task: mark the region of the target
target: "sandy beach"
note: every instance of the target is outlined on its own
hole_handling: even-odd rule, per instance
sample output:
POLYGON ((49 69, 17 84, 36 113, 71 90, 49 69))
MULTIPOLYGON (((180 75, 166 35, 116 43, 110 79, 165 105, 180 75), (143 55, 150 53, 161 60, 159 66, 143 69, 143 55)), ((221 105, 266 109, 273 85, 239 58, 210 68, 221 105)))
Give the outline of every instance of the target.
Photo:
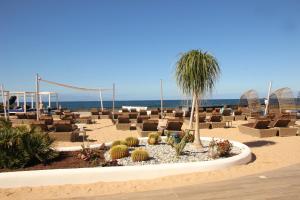
MULTIPOLYGON (((195 184, 203 184, 211 182, 216 182, 273 170, 295 164, 300 163, 300 158, 298 154, 300 151, 300 136, 288 137, 256 138, 239 133, 236 125, 247 122, 245 121, 233 122, 233 128, 219 129, 201 130, 201 135, 221 138, 239 141, 249 146, 253 153, 253 161, 246 165, 236 166, 222 170, 173 176, 150 180, 145 180, 122 182, 101 182, 83 185, 70 185, 42 187, 29 187, 13 189, 0 189, 0 200, 17 199, 57 199, 87 196, 103 195, 121 193, 125 193, 177 187, 195 184)), ((86 125, 87 133, 90 143, 99 143, 111 141, 118 139, 123 139, 129 136, 138 136, 137 130, 125 131, 120 131, 107 119, 100 119, 96 124, 86 125)), ((82 142, 56 142, 55 145, 59 147, 64 146, 79 146, 82 142)), ((184 123, 183 129, 187 127, 188 123, 184 123)))

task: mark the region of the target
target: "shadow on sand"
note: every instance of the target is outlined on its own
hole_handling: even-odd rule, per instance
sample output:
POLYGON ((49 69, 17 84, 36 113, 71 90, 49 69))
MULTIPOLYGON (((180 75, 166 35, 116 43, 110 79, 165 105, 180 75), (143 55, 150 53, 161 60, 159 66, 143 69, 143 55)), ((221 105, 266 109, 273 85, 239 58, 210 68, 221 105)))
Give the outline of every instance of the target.
POLYGON ((266 140, 258 140, 256 141, 246 142, 242 143, 248 146, 248 147, 253 148, 259 147, 272 145, 276 144, 275 142, 266 140))

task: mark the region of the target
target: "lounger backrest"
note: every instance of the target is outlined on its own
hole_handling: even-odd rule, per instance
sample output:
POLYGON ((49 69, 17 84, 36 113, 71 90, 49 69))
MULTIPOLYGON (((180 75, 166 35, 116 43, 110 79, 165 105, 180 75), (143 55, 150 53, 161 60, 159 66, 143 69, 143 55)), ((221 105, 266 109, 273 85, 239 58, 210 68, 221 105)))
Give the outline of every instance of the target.
POLYGON ((183 112, 176 112, 175 115, 175 117, 183 117, 183 112))
POLYGON ((151 115, 158 115, 158 110, 151 110, 151 115))
POLYGON ((287 119, 277 119, 273 121, 270 125, 270 127, 288 127, 289 124, 291 120, 287 119))
POLYGON ((138 111, 134 108, 133 108, 129 111, 132 112, 136 112, 138 111))
POLYGON ((102 115, 109 115, 110 113, 111 112, 107 110, 103 110, 102 113, 102 115))
POLYGON ((212 115, 210 119, 211 122, 221 122, 222 118, 222 116, 220 115, 212 115))
POLYGON ((232 112, 230 109, 224 109, 222 113, 223 116, 230 116, 232 112))
POLYGON ((28 112, 30 113, 26 113, 27 119, 36 119, 37 115, 35 112, 28 112))
POLYGON ((236 110, 235 112, 234 110, 234 115, 238 116, 241 115, 242 115, 242 111, 240 110, 236 110))
POLYGON ((128 114, 129 118, 130 119, 137 119, 138 114, 136 113, 130 113, 128 114))
POLYGON ((126 108, 122 108, 122 113, 126 113, 130 111, 126 108))
POLYGON ((92 108, 91 110, 91 114, 94 115, 99 115, 99 109, 96 108, 92 108))
POLYGON ((206 119, 206 116, 202 115, 200 115, 199 118, 199 123, 204 123, 206 119))
POLYGON ((54 127, 57 132, 68 132, 73 130, 73 128, 72 124, 70 120, 57 120, 59 121, 54 121, 54 127))
POLYGON ((149 119, 149 117, 147 116, 138 116, 137 119, 137 123, 143 123, 143 121, 149 119))
POLYGON ((27 117, 25 113, 18 113, 14 114, 16 115, 18 119, 26 119, 27 117))
POLYGON ((172 109, 168 109, 167 108, 166 113, 172 113, 174 111, 172 109))
POLYGON ((143 124, 142 125, 142 131, 157 131, 158 123, 158 121, 156 120, 144 120, 143 124))
POLYGON ((147 115, 147 111, 145 110, 140 110, 139 114, 140 116, 145 115, 147 115))
POLYGON ((129 117, 127 116, 118 116, 118 123, 130 123, 129 117))
POLYGON ((182 128, 183 123, 179 121, 168 121, 167 123, 166 130, 177 131, 181 131, 181 126, 182 128))
POLYGON ((270 120, 255 120, 257 121, 253 124, 253 128, 258 129, 268 129, 269 123, 270 125, 270 120))

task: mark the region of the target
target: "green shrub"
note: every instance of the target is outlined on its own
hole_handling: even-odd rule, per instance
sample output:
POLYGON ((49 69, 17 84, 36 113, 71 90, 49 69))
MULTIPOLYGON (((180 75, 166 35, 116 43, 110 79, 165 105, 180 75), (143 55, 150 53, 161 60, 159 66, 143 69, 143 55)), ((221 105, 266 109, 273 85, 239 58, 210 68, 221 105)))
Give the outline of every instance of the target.
POLYGON ((132 161, 136 162, 141 161, 145 161, 149 159, 149 155, 147 151, 141 148, 134 150, 131 155, 131 157, 132 161))
POLYGON ((31 129, 31 130, 23 128, 14 128, 10 126, 4 126, 2 121, 2 127, 0 130, 0 168, 20 168, 36 163, 44 163, 44 164, 57 157, 58 153, 52 148, 53 141, 49 136, 49 135, 42 132, 38 129, 31 129))
POLYGON ((118 159, 129 156, 129 151, 127 146, 125 145, 115 145, 117 146, 113 146, 110 150, 110 155, 112 160, 118 159))
POLYGON ((135 147, 139 145, 139 141, 138 138, 134 137, 127 137, 125 140, 126 143, 128 147, 135 147))
POLYGON ((153 145, 158 144, 161 140, 160 134, 158 133, 150 133, 148 136, 148 144, 153 145))

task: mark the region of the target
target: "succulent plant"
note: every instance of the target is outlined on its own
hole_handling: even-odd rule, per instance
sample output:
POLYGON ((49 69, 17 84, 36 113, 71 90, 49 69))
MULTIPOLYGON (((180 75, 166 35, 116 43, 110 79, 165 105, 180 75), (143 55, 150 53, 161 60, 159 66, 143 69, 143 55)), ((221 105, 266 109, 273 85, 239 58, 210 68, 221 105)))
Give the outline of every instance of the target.
POLYGON ((125 141, 121 140, 117 140, 113 142, 111 146, 114 147, 112 146, 121 145, 127 145, 125 141))
POLYGON ((117 146, 113 146, 110 150, 110 155, 112 160, 118 159, 129 156, 129 151, 127 146, 125 145, 115 145, 117 146))
POLYGON ((125 140, 126 143, 128 147, 135 147, 139 145, 139 141, 138 138, 134 137, 127 137, 125 140))
POLYGON ((131 155, 131 157, 132 161, 137 162, 141 161, 145 161, 149 159, 149 155, 147 151, 141 148, 134 150, 131 155))
POLYGON ((161 140, 160 134, 158 133, 150 133, 148 136, 148 144, 153 145, 158 144, 161 140))

